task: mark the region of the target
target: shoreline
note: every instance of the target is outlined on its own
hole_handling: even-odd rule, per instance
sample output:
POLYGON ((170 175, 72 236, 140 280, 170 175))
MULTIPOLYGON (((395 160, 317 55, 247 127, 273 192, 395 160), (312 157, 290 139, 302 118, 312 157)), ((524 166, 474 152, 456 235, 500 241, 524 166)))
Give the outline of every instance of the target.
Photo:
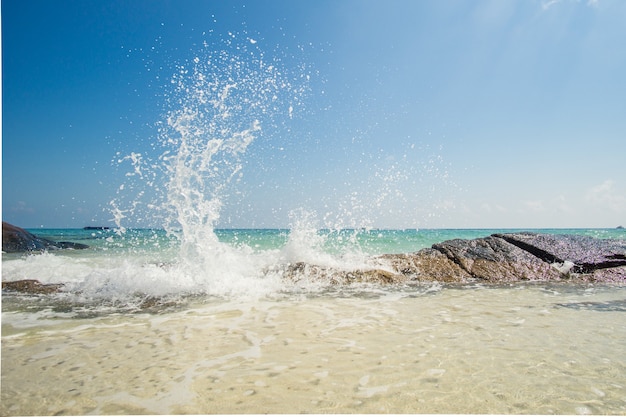
MULTIPOLYGON (((459 283, 486 283, 541 282, 559 281, 575 283, 595 282, 600 283, 626 283, 626 239, 602 239, 576 234, 546 234, 523 231, 525 232, 494 233, 488 236, 469 239, 457 238, 440 242, 415 252, 393 253, 367 257, 368 267, 345 268, 335 267, 308 261, 297 261, 272 266, 270 272, 280 274, 285 281, 296 284, 301 281, 313 280, 326 281, 332 285, 347 285, 355 283, 372 283, 384 285, 424 282, 459 283)), ((89 246, 68 242, 56 242, 41 238, 15 226, 3 223, 3 251, 6 244, 21 247, 23 253, 81 249, 89 246)), ((38 294, 63 292, 63 282, 40 283, 35 277, 8 281, 3 276, 2 291, 38 294)), ((102 233, 111 233, 107 230, 98 230, 102 233)), ((239 229, 229 229, 233 234, 239 229)))

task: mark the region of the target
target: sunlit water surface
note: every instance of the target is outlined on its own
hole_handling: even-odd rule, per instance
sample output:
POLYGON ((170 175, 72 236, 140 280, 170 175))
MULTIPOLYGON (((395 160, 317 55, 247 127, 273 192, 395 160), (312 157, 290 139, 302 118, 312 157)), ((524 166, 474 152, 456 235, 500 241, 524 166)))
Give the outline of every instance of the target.
POLYGON ((626 414, 626 322, 626 288, 611 286, 534 285, 489 287, 443 287, 434 285, 394 288, 364 287, 262 300, 189 299, 188 304, 157 312, 77 314, 58 305, 31 312, 8 306, 2 317, 2 415, 102 414, 317 413, 435 413, 626 414))

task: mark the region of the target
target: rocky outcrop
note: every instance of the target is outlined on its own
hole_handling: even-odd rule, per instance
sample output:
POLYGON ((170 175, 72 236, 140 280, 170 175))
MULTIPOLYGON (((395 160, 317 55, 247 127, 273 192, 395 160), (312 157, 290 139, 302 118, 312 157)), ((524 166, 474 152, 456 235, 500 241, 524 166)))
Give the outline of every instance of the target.
MULTIPOLYGON (((436 244, 431 247, 412 253, 382 255, 369 260, 369 267, 350 270, 299 262, 281 267, 277 266, 265 272, 271 274, 278 273, 285 279, 294 282, 313 281, 334 285, 343 285, 362 282, 386 285, 425 281, 434 281, 446 283, 509 283, 535 281, 543 282, 550 281, 579 282, 626 283, 626 240, 609 240, 573 235, 554 235, 530 233, 496 234, 487 237, 469 240, 455 239, 436 244)), ((62 284, 42 284, 34 279, 2 283, 3 291, 15 291, 40 294, 60 291, 62 284)), ((27 239, 18 247, 29 248, 42 243, 40 239, 18 228, 12 240, 27 239), (20 231, 27 233, 24 239, 20 231)), ((5 230, 12 230, 3 225, 3 250, 5 250, 5 230)))
POLYGON ((572 272, 581 273, 590 273, 597 270, 612 268, 626 265, 626 241, 616 240, 596 239, 588 236, 574 235, 557 235, 526 233, 519 233, 515 234, 498 234, 494 235, 524 250, 547 263, 562 263, 569 262, 573 263, 572 272))
POLYGON ((33 252, 49 250, 66 249, 85 249, 90 246, 72 242, 57 242, 39 237, 23 229, 3 221, 2 226, 2 251, 6 253, 33 252))
POLYGON ((457 239, 436 244, 429 248, 411 254, 393 255, 385 255, 378 258, 381 262, 386 262, 393 270, 407 276, 409 280, 426 281, 436 280, 446 282, 498 282, 570 280, 604 282, 626 282, 626 241, 597 239, 591 237, 574 235, 554 235, 531 233, 517 233, 515 234, 496 234, 483 238, 469 240, 457 239))
POLYGON ((479 280, 485 282, 510 282, 528 280, 553 280, 561 278, 561 273, 549 264, 500 238, 493 236, 470 240, 456 239, 436 244, 431 247, 412 254, 392 255, 384 255, 378 259, 389 262, 390 266, 407 277, 411 280, 419 280, 449 282, 470 282, 479 280))
POLYGON ((469 240, 459 239, 445 241, 414 253, 384 255, 371 259, 372 268, 349 271, 300 263, 291 265, 284 275, 294 281, 313 277, 329 283, 374 282, 389 284, 424 281, 435 281, 447 283, 467 283, 472 282, 495 283, 508 283, 526 281, 615 282, 626 283, 626 241, 596 239, 591 237, 572 235, 553 235, 531 233, 495 234, 487 237, 469 240))

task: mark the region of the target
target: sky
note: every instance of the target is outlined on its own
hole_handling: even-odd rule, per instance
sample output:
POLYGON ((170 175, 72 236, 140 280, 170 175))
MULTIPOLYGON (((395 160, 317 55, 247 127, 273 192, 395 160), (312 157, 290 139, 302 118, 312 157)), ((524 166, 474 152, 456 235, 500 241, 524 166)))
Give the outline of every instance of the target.
MULTIPOLYGON (((221 50, 250 65, 241 67, 253 71, 260 57, 275 68, 273 76, 289 81, 274 109, 260 115, 260 132, 235 161, 242 170, 217 193, 221 205, 215 227, 290 227, 300 216, 313 217, 319 227, 442 228, 581 228, 626 226, 626 4, 620 0, 265 0, 235 1, 201 0, 2 0, 2 220, 25 228, 114 225, 114 207, 125 209, 124 227, 162 226, 160 214, 150 212, 151 202, 166 200, 167 175, 155 168, 150 179, 133 175, 130 155, 140 155, 154 164, 162 161, 164 124, 182 102, 174 81, 197 62, 215 62, 221 50), (143 198, 141 214, 128 208, 143 198)), ((240 87, 252 81, 233 80, 240 87)))

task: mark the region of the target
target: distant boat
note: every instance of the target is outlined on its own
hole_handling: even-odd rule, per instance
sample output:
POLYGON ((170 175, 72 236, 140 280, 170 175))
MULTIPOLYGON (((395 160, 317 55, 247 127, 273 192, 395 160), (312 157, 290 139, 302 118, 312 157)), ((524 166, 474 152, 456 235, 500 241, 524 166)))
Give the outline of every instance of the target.
POLYGON ((106 226, 86 226, 82 229, 87 230, 109 230, 110 228, 106 226))

